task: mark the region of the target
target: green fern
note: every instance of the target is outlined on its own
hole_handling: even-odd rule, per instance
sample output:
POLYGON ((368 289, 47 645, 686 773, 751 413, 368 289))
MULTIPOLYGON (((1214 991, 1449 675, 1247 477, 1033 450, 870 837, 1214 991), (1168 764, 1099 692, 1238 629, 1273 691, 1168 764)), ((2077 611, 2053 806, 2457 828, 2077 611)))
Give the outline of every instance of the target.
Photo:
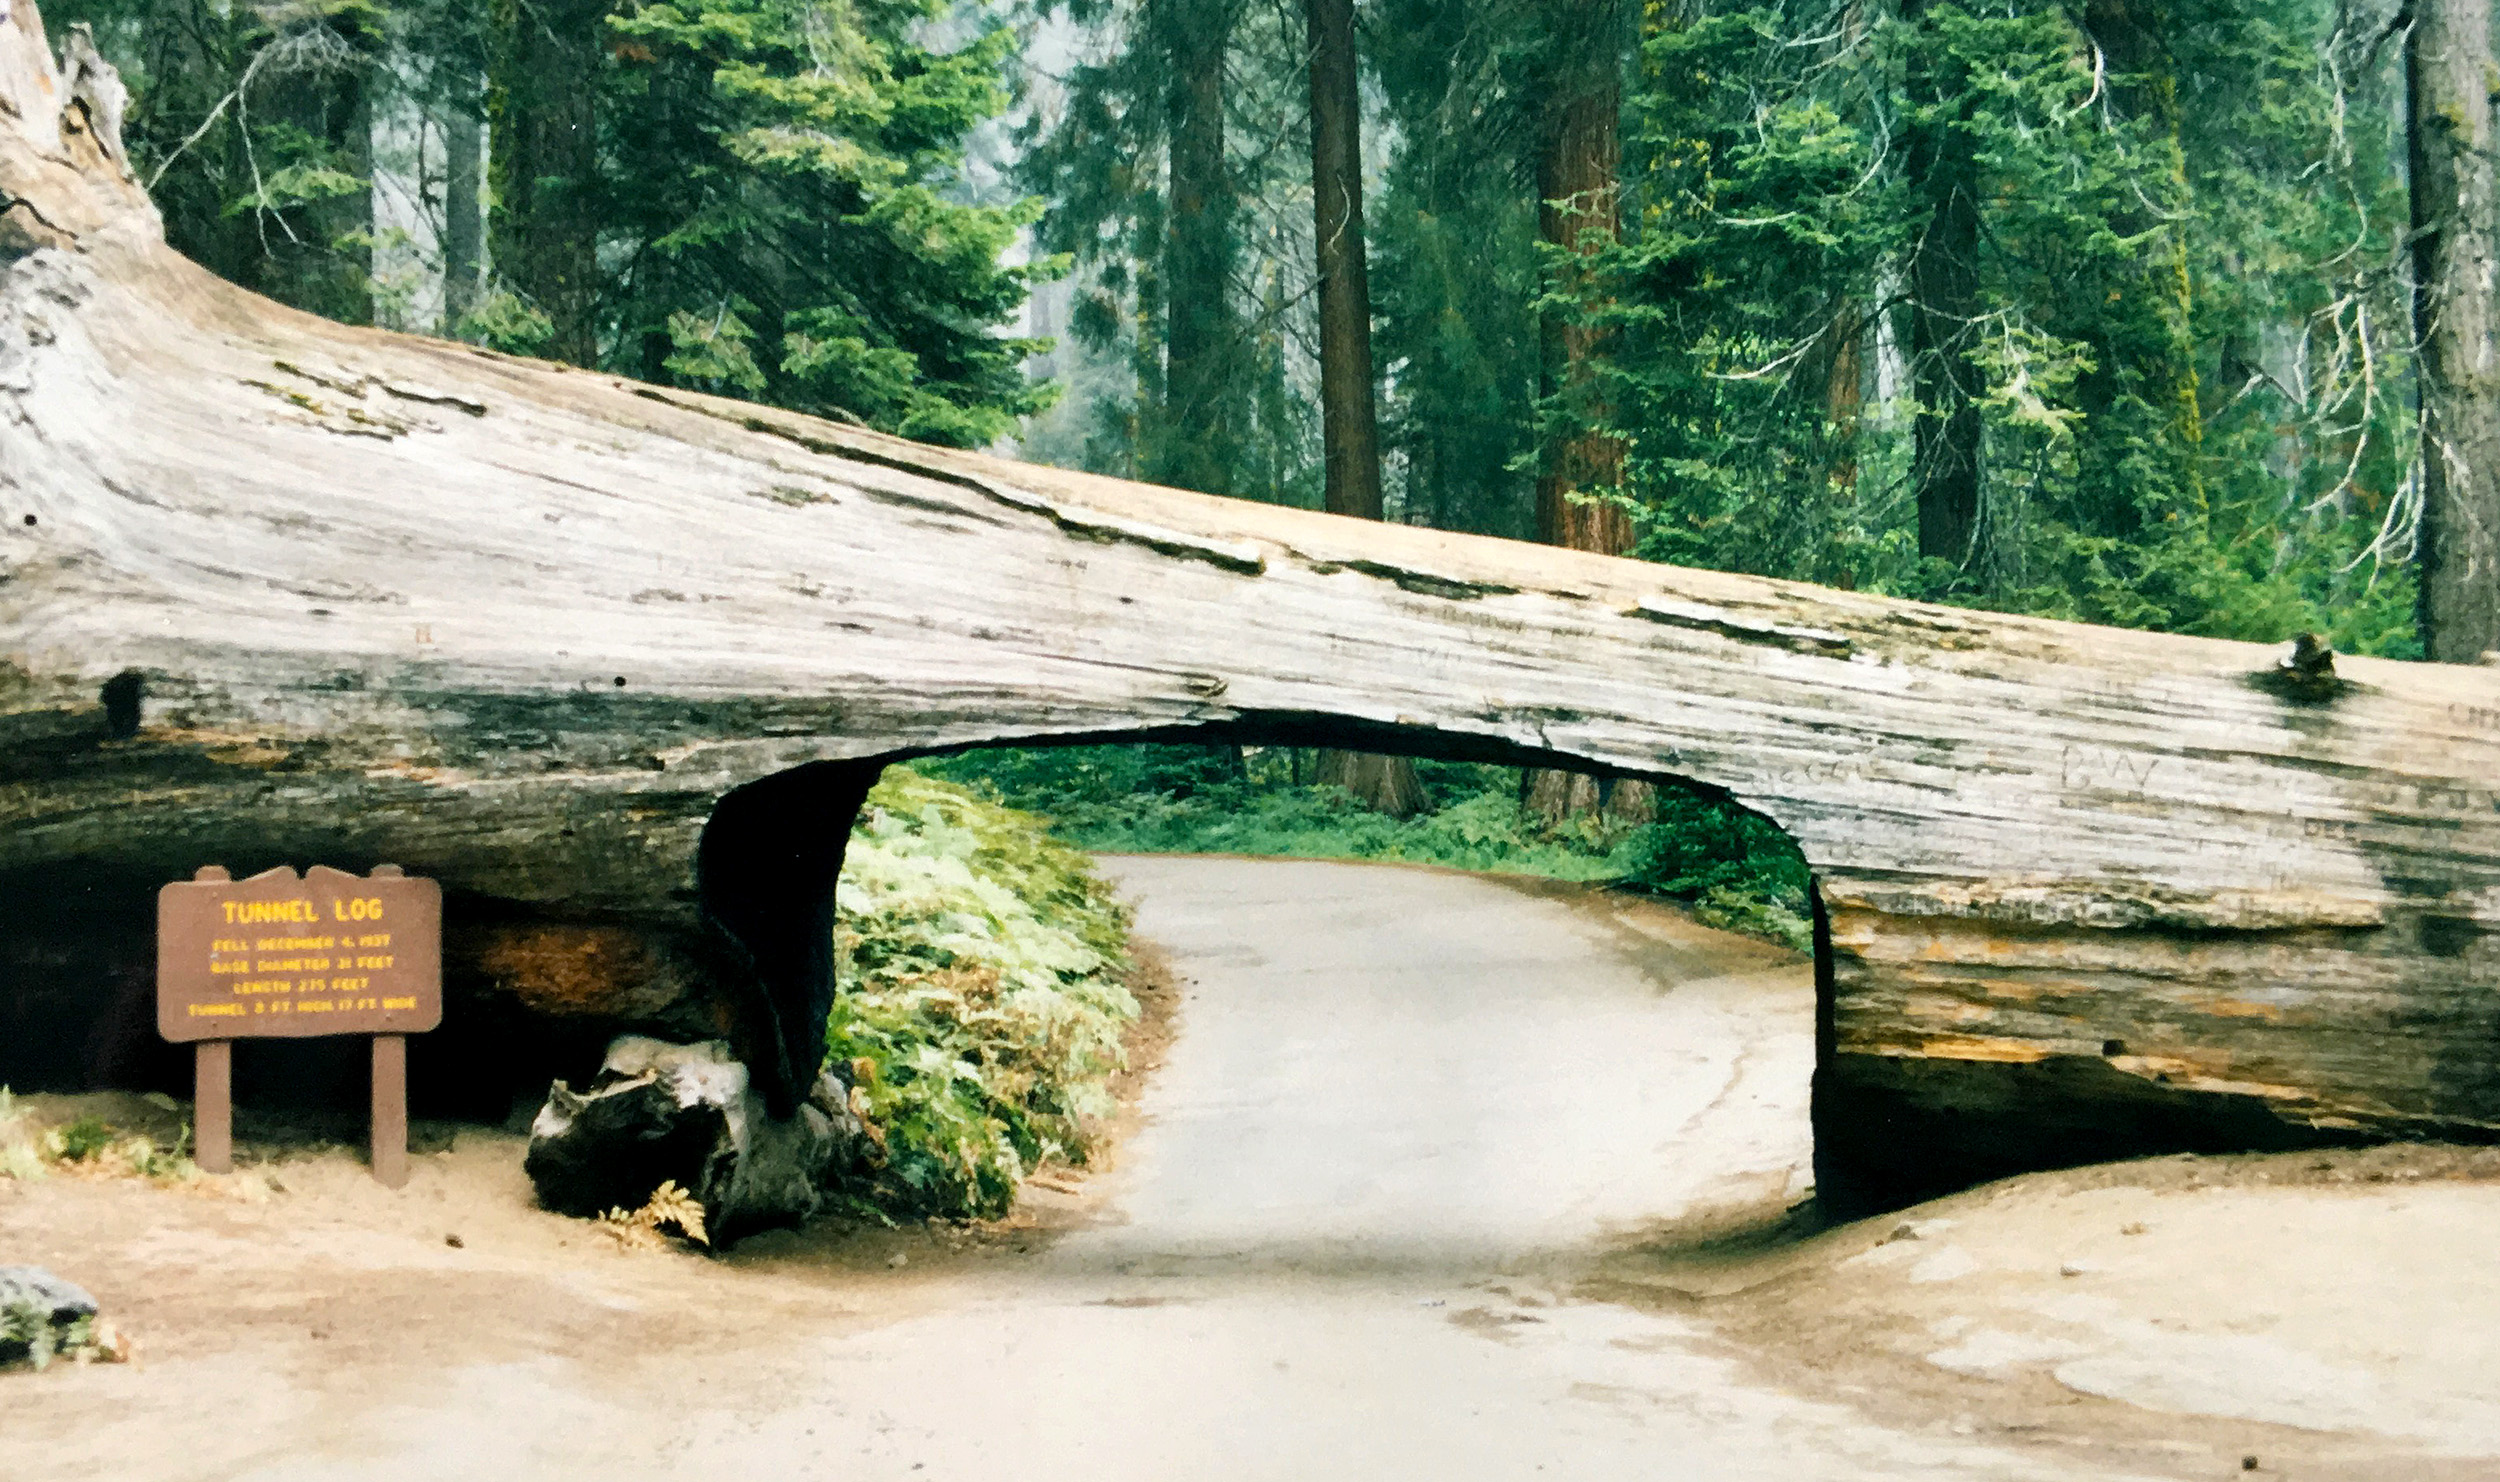
POLYGON ((876 1200, 897 1213, 993 1218, 1009 1210, 1025 1173, 1049 1161, 1083 1161, 1096 1123, 1112 1111, 1107 1078, 1122 1065, 1122 1028, 1138 1011, 1124 983, 1128 920, 1086 855, 1049 837, 1041 820, 982 800, 962 789, 898 766, 887 770, 854 831, 837 897, 841 990, 828 1031, 831 1053, 853 1069, 857 1105, 882 1147, 876 1200))

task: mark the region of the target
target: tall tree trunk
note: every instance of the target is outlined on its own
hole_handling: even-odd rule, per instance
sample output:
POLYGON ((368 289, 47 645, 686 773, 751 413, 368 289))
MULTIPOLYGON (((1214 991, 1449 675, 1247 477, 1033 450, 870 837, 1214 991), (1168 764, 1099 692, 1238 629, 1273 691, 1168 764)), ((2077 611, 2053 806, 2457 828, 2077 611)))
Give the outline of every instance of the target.
POLYGON ((494 0, 488 106, 495 209, 491 225, 492 250, 498 277, 554 325, 545 353, 551 358, 588 366, 597 358, 597 116, 594 102, 607 0, 494 0))
POLYGON ((1320 340, 1320 384, 1325 465, 1325 508, 1333 513, 1376 519, 1383 515, 1362 191, 1359 90, 1353 0, 1307 0, 1306 16, 1310 54, 1310 108, 1320 340))
MULTIPOLYGON (((1567 53, 1555 71, 1537 158, 1541 240, 1580 259, 1611 246, 1619 231, 1622 33, 1619 8, 1608 0, 1582 0, 1563 8, 1567 53)), ((1624 444, 1595 425, 1607 409, 1590 394, 1603 336, 1568 310, 1547 310, 1540 322, 1540 373, 1545 396, 1573 395, 1583 426, 1548 449, 1536 488, 1538 534, 1548 544, 1611 555, 1629 555, 1637 534, 1626 511, 1611 503, 1582 503, 1573 496, 1621 486, 1625 463, 1624 444)), ((1550 826, 1578 816, 1610 812, 1627 822, 1646 822, 1656 814, 1653 790, 1643 782, 1606 784, 1588 774, 1531 768, 1522 776, 1522 809, 1550 826)), ((1567 266, 1560 290, 1585 289, 1579 269, 1567 266)))
POLYGON ((1167 73, 1168 217, 1161 286, 1166 306, 1164 393, 1158 425, 1151 430, 1145 471, 1150 479, 1212 493, 1233 493, 1238 471, 1227 375, 1238 346, 1231 309, 1236 203, 1225 156, 1225 65, 1238 8, 1234 0, 1156 0, 1148 14, 1167 73))
MULTIPOLYGON (((1315 242, 1319 287, 1321 395, 1325 465, 1325 507, 1332 513, 1376 520, 1383 516, 1362 192, 1361 111, 1353 0, 1307 0, 1315 242)), ((1318 781, 1343 786, 1365 805, 1400 819, 1428 810, 1431 803, 1409 758, 1332 750, 1321 753, 1318 781)))
POLYGON ((1926 211, 1925 227, 1912 250, 1908 272, 1911 295, 1911 355, 1917 412, 1912 429, 1920 555, 1962 567, 1973 564, 1979 535, 1981 430, 1976 371, 1968 359, 1968 337, 1978 311, 1976 265, 1979 237, 1976 163, 1965 127, 1967 86, 1958 63, 1937 55, 1942 45, 1931 30, 1923 39, 1911 78, 1912 102, 1928 114, 1909 134, 1907 168, 1926 211))
POLYGON ((2493 68, 2488 0, 2419 0, 2407 52, 2414 293, 2422 430, 2422 510, 2420 540, 2420 619, 2427 658, 2469 663, 2500 646, 2500 369, 2494 362, 2494 170, 2489 78, 2493 68))
MULTIPOLYGON (((1565 93, 1550 106, 1539 157, 1540 229, 1543 241, 1585 258, 1611 244, 1618 230, 1621 89, 1617 56, 1609 52, 1569 69, 1565 93)), ((1592 428, 1562 440, 1549 454, 1537 490, 1540 535, 1547 543, 1606 554, 1628 554, 1636 538, 1630 519, 1618 506, 1575 502, 1573 494, 1619 486, 1625 466, 1622 442, 1592 428)), ((1585 391, 1592 378, 1600 334, 1565 311, 1548 311, 1540 325, 1543 373, 1547 395, 1585 391)), ((1586 412, 1592 419, 1604 409, 1592 405, 1586 412)))
POLYGON ((443 324, 446 331, 456 333, 463 319, 477 308, 484 269, 485 225, 483 186, 485 131, 476 109, 483 101, 472 93, 459 99, 445 122, 446 167, 442 248, 443 264, 443 324))

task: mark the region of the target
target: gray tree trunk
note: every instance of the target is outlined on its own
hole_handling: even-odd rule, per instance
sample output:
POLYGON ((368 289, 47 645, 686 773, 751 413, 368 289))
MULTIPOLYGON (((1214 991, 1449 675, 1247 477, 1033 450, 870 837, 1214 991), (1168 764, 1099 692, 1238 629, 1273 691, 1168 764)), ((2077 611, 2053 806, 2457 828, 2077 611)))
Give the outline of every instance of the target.
POLYGON ((2468 662, 2500 647, 2500 362, 2495 361, 2495 204, 2491 94, 2494 70, 2489 0, 2423 0, 2416 6, 2407 55, 2415 316, 2421 415, 2420 617, 2426 653, 2433 660, 2468 662))

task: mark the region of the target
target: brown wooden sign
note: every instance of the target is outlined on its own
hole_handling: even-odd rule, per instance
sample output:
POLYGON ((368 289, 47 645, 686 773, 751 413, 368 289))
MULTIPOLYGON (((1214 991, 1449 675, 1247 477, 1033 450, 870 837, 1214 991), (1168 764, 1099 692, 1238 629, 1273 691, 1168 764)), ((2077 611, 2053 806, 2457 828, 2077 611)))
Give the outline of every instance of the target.
POLYGON ((435 881, 379 872, 368 878, 316 865, 303 876, 284 866, 242 881, 202 879, 165 885, 159 896, 158 1018, 160 1034, 168 1041, 426 1032, 441 1023, 440 890, 435 881))
POLYGON ((220 1174, 231 1168, 231 1043, 238 1038, 373 1035, 372 1165, 377 1178, 395 1188, 407 1178, 405 1035, 434 1029, 442 1021, 440 886, 383 864, 367 878, 317 865, 301 876, 284 866, 237 883, 222 867, 204 867, 192 881, 166 884, 159 896, 158 1023, 165 1040, 196 1044, 195 1160, 202 1169, 220 1174))

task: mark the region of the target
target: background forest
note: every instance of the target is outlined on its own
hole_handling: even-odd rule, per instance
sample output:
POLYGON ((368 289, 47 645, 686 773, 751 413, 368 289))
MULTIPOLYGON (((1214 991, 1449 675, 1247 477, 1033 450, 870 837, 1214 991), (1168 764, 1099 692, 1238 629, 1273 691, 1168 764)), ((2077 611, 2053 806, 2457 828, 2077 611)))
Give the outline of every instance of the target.
MULTIPOLYGON (((54 24, 84 20, 133 88, 127 137, 177 246, 227 277, 317 313, 455 337, 960 444, 1222 494, 2006 610, 2274 642, 2314 629, 2341 651, 2469 661, 2500 645, 2500 374, 2493 370, 2492 44, 2487 0, 1894 0, 992 0, 62 0, 54 24)), ((1123 772, 1149 800, 1334 784, 1397 816, 1436 802, 1412 766, 1328 752, 1284 767, 1151 761, 1123 772)), ((1650 794, 1530 776, 1514 785, 1538 825, 1659 819, 1650 794)), ((1099 761, 991 769, 1018 801, 1107 821, 1099 761)), ((1512 780, 1443 776, 1439 803, 1508 794, 1512 780)))

